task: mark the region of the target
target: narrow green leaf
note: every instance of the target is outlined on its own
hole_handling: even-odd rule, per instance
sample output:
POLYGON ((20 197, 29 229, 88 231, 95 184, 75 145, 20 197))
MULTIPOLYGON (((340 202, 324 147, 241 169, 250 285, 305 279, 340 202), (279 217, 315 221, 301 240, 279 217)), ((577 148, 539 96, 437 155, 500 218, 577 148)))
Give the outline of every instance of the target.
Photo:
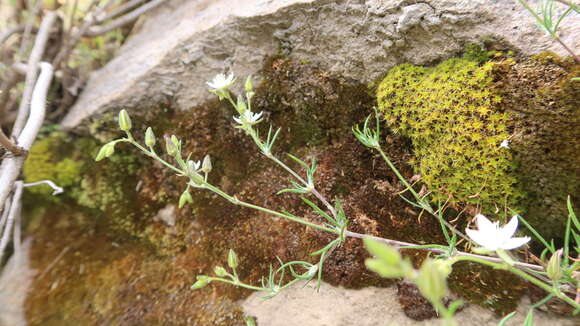
POLYGON ((307 171, 309 167, 308 166, 305 162, 289 153, 286 154, 293 160, 298 163, 302 166, 303 166, 307 171))
POLYGON ((505 326, 505 325, 512 317, 516 315, 517 311, 514 311, 512 312, 501 319, 497 326, 505 326))

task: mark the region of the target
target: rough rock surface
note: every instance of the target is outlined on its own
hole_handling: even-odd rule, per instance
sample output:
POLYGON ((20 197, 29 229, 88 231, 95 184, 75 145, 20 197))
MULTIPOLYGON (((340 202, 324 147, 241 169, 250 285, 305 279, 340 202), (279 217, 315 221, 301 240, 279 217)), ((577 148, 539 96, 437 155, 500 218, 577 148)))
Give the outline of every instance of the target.
MULTIPOLYGON (((528 54, 549 50, 565 55, 562 48, 537 27, 531 16, 517 1, 495 0, 452 1, 442 0, 421 1, 399 0, 286 0, 274 1, 200 0, 194 1, 174 0, 159 8, 147 18, 121 49, 117 57, 92 75, 84 92, 63 122, 65 128, 75 127, 84 119, 98 112, 123 107, 134 110, 170 99, 179 109, 187 109, 206 101, 210 95, 206 90, 205 82, 218 72, 230 69, 242 76, 257 73, 265 57, 275 54, 284 54, 295 60, 315 63, 327 70, 364 82, 374 81, 394 65, 405 62, 427 64, 458 53, 466 43, 494 40, 493 44, 528 54)), ((580 40, 572 32, 580 29, 580 20, 569 17, 562 26, 561 37, 572 49, 580 49, 580 40)))
MULTIPOLYGON (((353 290, 336 287, 323 283, 318 293, 311 285, 306 286, 299 284, 292 288, 269 300, 263 300, 264 293, 253 293, 243 304, 245 313, 256 318, 259 325, 276 326, 288 326, 309 325, 324 326, 328 325, 337 326, 343 326, 356 325, 361 326, 394 325, 400 326, 415 325, 439 325, 433 320, 419 322, 405 317, 399 304, 394 300, 396 289, 370 287, 360 290, 353 290)), ((472 305, 455 315, 458 325, 472 326, 497 326, 500 320, 490 312, 480 307, 472 305)), ((556 325, 567 326, 576 325, 573 320, 547 315, 540 312, 535 312, 534 325, 556 325)), ((527 313, 526 307, 522 304, 518 309, 516 315, 505 325, 522 325, 527 313)))

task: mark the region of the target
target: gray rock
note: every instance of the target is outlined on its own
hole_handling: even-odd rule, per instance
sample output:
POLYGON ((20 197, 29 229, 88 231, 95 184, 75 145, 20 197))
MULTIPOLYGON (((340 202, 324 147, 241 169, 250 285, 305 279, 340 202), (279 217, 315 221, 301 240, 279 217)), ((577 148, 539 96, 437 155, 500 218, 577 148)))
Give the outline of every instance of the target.
MULTIPOLYGON (((294 286, 283 291, 271 299, 263 300, 265 293, 255 292, 241 303, 246 315, 255 317, 258 325, 279 326, 296 326, 300 325, 321 326, 325 325, 342 326, 356 325, 361 326, 391 325, 404 326, 423 326, 444 325, 440 320, 429 320, 421 322, 415 321, 405 316, 396 299, 396 288, 384 288, 368 287, 358 290, 332 286, 323 282, 318 292, 312 284, 307 285, 298 283, 294 286)), ((493 313, 475 305, 469 305, 456 315, 457 324, 467 326, 496 326, 500 321, 493 313)), ((536 311, 534 315, 534 325, 548 325, 571 326, 577 324, 571 319, 549 315, 536 311)), ((516 315, 506 323, 511 326, 522 325, 530 306, 529 300, 525 298, 518 307, 516 315)))
MULTIPOLYGON (((205 83, 217 73, 230 70, 241 76, 258 73, 265 57, 280 54, 318 64, 325 69, 364 82, 374 81, 394 65, 405 62, 426 64, 455 55, 468 43, 492 39, 498 44, 525 54, 533 54, 546 50, 566 54, 561 47, 538 28, 529 13, 516 0, 468 0, 462 1, 434 0, 421 2, 405 0, 262 0, 248 1, 226 0, 174 0, 150 13, 141 26, 119 51, 118 56, 100 70, 93 73, 84 91, 62 123, 65 128, 73 128, 92 115, 109 110, 123 108, 136 111, 169 100, 179 109, 190 109, 213 96, 207 92, 205 83)), ((580 38, 572 32, 580 30, 580 20, 574 15, 565 20, 562 27, 561 37, 574 51, 580 49, 580 38)))

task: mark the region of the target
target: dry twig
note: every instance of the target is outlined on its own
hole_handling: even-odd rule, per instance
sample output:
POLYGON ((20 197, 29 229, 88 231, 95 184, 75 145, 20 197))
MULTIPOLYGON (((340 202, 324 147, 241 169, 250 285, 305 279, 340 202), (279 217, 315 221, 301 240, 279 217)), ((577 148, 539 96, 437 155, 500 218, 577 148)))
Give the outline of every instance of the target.
POLYGON ((43 19, 32 51, 27 62, 27 72, 25 80, 25 85, 20 104, 17 117, 12 130, 12 136, 17 137, 19 136, 28 118, 28 114, 30 110, 30 103, 36 80, 38 73, 38 65, 44 53, 46 45, 52 26, 56 19, 56 12, 49 12, 43 19))

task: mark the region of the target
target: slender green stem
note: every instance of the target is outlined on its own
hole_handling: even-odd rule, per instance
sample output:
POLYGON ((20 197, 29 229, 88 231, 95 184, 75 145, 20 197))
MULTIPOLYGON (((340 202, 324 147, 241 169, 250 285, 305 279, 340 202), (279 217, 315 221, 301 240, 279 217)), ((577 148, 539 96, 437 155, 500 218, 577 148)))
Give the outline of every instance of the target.
POLYGON ((186 173, 182 170, 176 167, 164 160, 160 157, 154 152, 150 151, 144 147, 142 146, 131 137, 132 138, 126 139, 122 139, 119 141, 128 142, 132 144, 142 151, 147 155, 157 160, 165 166, 169 168, 175 172, 182 175, 186 173))
MULTIPOLYGON (((270 159, 280 166, 294 177, 305 186, 309 186, 307 182, 299 175, 289 167, 283 162, 273 155, 265 155, 270 159)), ((334 218, 336 218, 337 214, 335 209, 325 197, 316 189, 312 187, 311 191, 327 208, 330 211, 334 218)))
POLYGON ((222 191, 218 188, 208 183, 204 183, 204 187, 213 192, 238 205, 250 208, 270 214, 276 216, 298 223, 320 230, 336 234, 337 230, 313 223, 307 221, 302 219, 293 217, 280 212, 246 202, 238 199, 222 191))
MULTIPOLYGON (((396 175, 399 179, 413 195, 417 201, 421 201, 423 200, 419 195, 412 187, 405 178, 401 175, 399 171, 384 152, 380 146, 375 147, 375 148, 380 154, 389 167, 396 175)), ((432 213, 432 209, 428 212, 432 213)))
POLYGON ((454 233, 471 242, 471 240, 458 230, 452 225, 437 214, 434 211, 428 202, 419 196, 419 194, 417 193, 394 165, 385 153, 380 146, 376 146, 375 149, 380 153, 382 157, 389 167, 396 175, 399 179, 413 195, 417 201, 417 202, 422 204, 421 207, 438 219, 438 221, 446 226, 454 233))
MULTIPOLYGON (((302 219, 287 215, 280 212, 246 202, 238 199, 222 191, 222 190, 206 181, 202 182, 201 186, 238 205, 254 209, 276 216, 316 229, 336 234, 338 231, 334 229, 306 221, 302 219)), ((149 156, 153 157, 167 167, 178 173, 178 174, 185 175, 184 171, 174 166, 161 158, 153 152, 149 151, 138 143, 128 134, 129 138, 120 140, 118 141, 128 142, 132 144, 149 156)))
POLYGON ((270 289, 261 287, 254 286, 240 282, 238 282, 231 280, 223 278, 215 277, 211 277, 209 278, 213 281, 218 281, 236 286, 242 287, 248 289, 258 291, 267 291, 270 289))
POLYGON ((505 263, 496 263, 485 260, 477 257, 467 256, 459 256, 453 258, 454 262, 463 261, 470 261, 489 266, 495 269, 499 269, 506 270, 515 274, 535 285, 539 287, 549 293, 559 298, 569 304, 576 309, 580 309, 580 304, 577 303, 572 299, 567 296, 558 289, 550 285, 545 283, 530 275, 524 272, 505 263))

